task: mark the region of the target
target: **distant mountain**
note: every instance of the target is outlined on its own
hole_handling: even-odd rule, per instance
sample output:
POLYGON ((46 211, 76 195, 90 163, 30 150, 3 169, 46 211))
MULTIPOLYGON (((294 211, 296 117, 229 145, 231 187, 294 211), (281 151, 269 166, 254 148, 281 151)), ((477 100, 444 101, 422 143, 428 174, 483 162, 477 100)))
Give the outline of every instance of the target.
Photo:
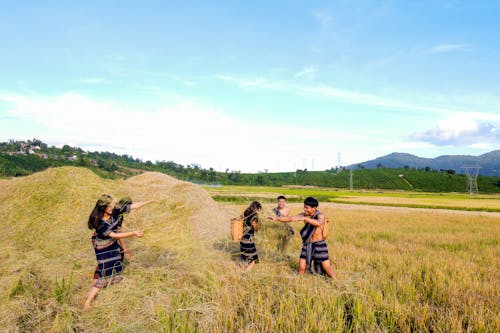
POLYGON ((371 160, 356 164, 351 165, 346 168, 351 169, 355 169, 361 166, 368 169, 380 167, 391 168, 402 168, 407 167, 420 169, 428 167, 435 170, 453 170, 458 173, 464 173, 464 169, 461 168, 465 165, 472 166, 478 165, 481 167, 479 174, 483 176, 493 176, 500 177, 500 150, 496 150, 479 156, 463 155, 446 155, 431 159, 427 158, 423 158, 413 155, 405 153, 394 153, 371 160))

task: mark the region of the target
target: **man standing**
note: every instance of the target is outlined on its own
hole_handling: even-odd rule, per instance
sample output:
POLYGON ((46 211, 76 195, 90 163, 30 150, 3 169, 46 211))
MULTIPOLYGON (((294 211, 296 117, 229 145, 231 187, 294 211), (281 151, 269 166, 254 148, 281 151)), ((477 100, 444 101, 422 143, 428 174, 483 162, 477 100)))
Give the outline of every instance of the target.
MULTIPOLYGON (((291 226, 287 224, 288 225, 284 225, 284 229, 280 231, 280 242, 278 245, 278 249, 280 252, 284 252, 291 238, 294 234, 294 230, 291 226)), ((290 213, 290 209, 286 206, 286 196, 280 195, 277 199, 277 207, 273 208, 273 212, 276 217, 288 217, 290 213)))
POLYGON ((331 278, 335 280, 337 279, 330 265, 327 245, 323 237, 323 231, 322 229, 325 225, 325 215, 318 210, 317 209, 319 203, 314 197, 307 197, 304 202, 304 212, 291 217, 269 217, 270 220, 277 221, 285 223, 297 221, 304 221, 304 226, 300 232, 303 244, 300 256, 298 274, 304 274, 307 267, 308 271, 312 260, 320 266, 323 272, 331 278))

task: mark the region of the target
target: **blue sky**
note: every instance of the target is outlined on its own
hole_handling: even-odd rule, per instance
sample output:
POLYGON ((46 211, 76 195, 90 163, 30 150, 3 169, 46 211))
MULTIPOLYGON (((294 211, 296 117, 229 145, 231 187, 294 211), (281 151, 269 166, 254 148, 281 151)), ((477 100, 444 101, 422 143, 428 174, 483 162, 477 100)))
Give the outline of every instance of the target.
POLYGON ((404 152, 426 157, 454 154, 478 155, 500 148, 500 22, 500 1, 130 1, 73 1, 67 4, 54 1, 22 1, 1 4, 0 25, 0 140, 37 138, 52 145, 70 144, 88 150, 105 150, 153 161, 172 160, 185 165, 195 163, 218 170, 265 171, 289 171, 297 169, 322 170, 338 165, 345 165, 364 161, 394 152, 404 152))

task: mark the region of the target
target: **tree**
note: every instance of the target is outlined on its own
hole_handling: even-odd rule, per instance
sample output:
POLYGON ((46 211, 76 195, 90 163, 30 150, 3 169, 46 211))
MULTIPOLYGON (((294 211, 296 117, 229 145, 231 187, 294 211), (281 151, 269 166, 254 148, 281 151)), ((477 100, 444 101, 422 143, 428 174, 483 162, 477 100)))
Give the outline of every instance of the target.
POLYGON ((64 145, 61 149, 61 152, 65 154, 68 153, 68 154, 72 152, 72 148, 68 145, 64 145))

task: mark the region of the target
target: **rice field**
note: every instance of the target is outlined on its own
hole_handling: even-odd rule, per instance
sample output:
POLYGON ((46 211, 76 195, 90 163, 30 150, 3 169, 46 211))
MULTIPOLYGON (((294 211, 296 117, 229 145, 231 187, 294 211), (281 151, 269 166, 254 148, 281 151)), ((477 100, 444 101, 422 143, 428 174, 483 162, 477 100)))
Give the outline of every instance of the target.
POLYGON ((435 193, 379 190, 350 191, 340 189, 311 187, 275 187, 225 186, 215 187, 205 186, 204 189, 211 194, 216 201, 227 202, 241 202, 253 198, 257 198, 265 202, 274 201, 278 195, 283 194, 292 202, 301 201, 307 196, 313 196, 321 199, 325 202, 330 202, 365 205, 423 208, 500 212, 500 194, 485 194, 471 195, 464 193, 435 193))
MULTIPOLYGON (((24 178, 0 181, 0 207, 2 232, 0 236, 0 325, 5 332, 428 332, 500 332, 500 213, 350 205, 320 201, 320 207, 331 219, 328 243, 332 265, 341 282, 336 283, 317 276, 296 274, 301 243, 297 233, 287 243, 285 229, 281 224, 264 220, 256 238, 261 263, 245 274, 238 260, 239 245, 229 239, 229 218, 241 213, 248 203, 217 203, 200 187, 154 173, 143 174, 126 180, 103 180, 84 168, 56 168, 24 178), (83 311, 82 306, 90 287, 95 261, 86 220, 98 196, 107 192, 116 197, 127 195, 138 201, 149 199, 153 202, 125 217, 126 230, 143 229, 145 237, 126 240, 134 256, 126 267, 124 282, 101 291, 90 311, 83 311)), ((290 203, 291 212, 301 212, 301 203, 290 203)), ((269 214, 273 203, 264 203, 263 216, 269 214)), ((301 228, 301 222, 292 224, 295 231, 301 228)))

